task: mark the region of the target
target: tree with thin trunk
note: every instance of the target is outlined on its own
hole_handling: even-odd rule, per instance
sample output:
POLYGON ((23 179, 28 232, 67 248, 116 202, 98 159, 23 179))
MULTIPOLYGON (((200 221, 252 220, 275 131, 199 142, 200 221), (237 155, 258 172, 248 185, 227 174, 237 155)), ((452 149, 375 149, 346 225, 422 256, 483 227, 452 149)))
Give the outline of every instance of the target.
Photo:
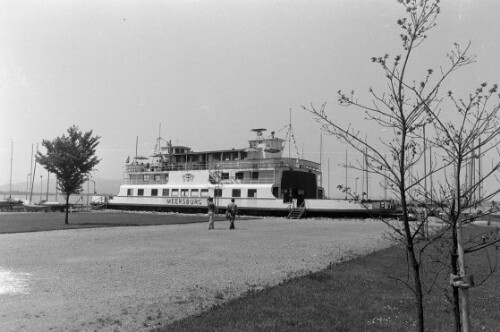
MULTIPOLYGON (((500 182, 495 177, 500 169, 500 161, 495 161, 476 170, 475 162, 490 153, 495 153, 498 158, 500 152, 497 147, 500 142, 500 96, 497 92, 498 88, 496 84, 489 87, 487 83, 483 83, 466 98, 456 98, 451 90, 447 96, 456 113, 448 120, 443 120, 441 104, 428 105, 428 112, 435 130, 435 137, 430 139, 430 143, 442 152, 443 162, 447 165, 444 171, 451 176, 445 176, 443 181, 438 181, 439 192, 424 192, 432 207, 439 207, 438 214, 446 224, 450 235, 448 252, 441 257, 440 262, 450 267, 452 295, 450 301, 453 307, 456 331, 470 331, 468 288, 474 286, 472 275, 466 271, 465 254, 483 250, 499 242, 498 231, 485 230, 480 237, 467 241, 464 236, 464 227, 478 218, 482 219, 486 216, 499 210, 497 206, 490 204, 491 199, 500 193, 498 187, 488 190, 484 189, 487 182, 500 182)), ((463 50, 456 44, 454 49, 448 56, 452 62, 465 57, 467 49, 463 50)), ((490 260, 489 270, 485 279, 495 272, 498 261, 493 264, 490 260)))
POLYGON ((65 224, 68 224, 69 204, 69 199, 71 194, 77 194, 81 192, 83 183, 85 182, 89 173, 100 161, 96 155, 96 148, 99 143, 100 136, 92 136, 92 130, 84 133, 83 134, 75 124, 67 129, 67 136, 63 135, 52 140, 43 140, 42 144, 46 149, 46 154, 38 152, 36 156, 36 161, 50 172, 56 175, 57 181, 57 190, 59 190, 64 194, 66 203, 65 210, 65 224))
POLYGON ((421 139, 425 126, 431 123, 433 119, 428 113, 428 107, 439 102, 438 96, 439 90, 443 83, 454 71, 473 62, 473 58, 463 56, 453 59, 447 68, 441 68, 439 77, 433 80, 434 69, 424 69, 420 79, 412 79, 410 73, 416 70, 411 67, 415 50, 426 40, 428 32, 436 26, 435 21, 440 12, 439 0, 399 0, 398 3, 404 7, 406 13, 405 17, 398 19, 397 24, 401 30, 402 53, 391 58, 389 54, 379 57, 372 57, 372 62, 380 66, 386 81, 386 91, 378 92, 371 88, 369 90, 373 102, 366 104, 358 101, 353 92, 349 94, 338 91, 340 105, 355 108, 364 112, 364 117, 379 126, 387 132, 392 134, 388 140, 381 137, 369 139, 369 133, 362 133, 351 126, 341 126, 339 121, 325 112, 325 104, 318 110, 313 105, 303 108, 312 113, 320 124, 323 131, 333 135, 359 152, 366 161, 365 166, 368 172, 385 180, 400 206, 401 212, 400 222, 385 220, 386 224, 392 229, 395 238, 405 246, 412 281, 402 281, 413 291, 416 303, 416 323, 417 331, 424 331, 424 307, 423 302, 424 292, 422 278, 422 253, 427 247, 423 242, 429 243, 429 239, 422 235, 426 223, 425 219, 411 220, 411 214, 415 212, 417 202, 423 197, 418 195, 418 189, 426 178, 440 169, 435 167, 426 174, 419 174, 413 170, 421 164, 425 151, 422 146, 421 139))

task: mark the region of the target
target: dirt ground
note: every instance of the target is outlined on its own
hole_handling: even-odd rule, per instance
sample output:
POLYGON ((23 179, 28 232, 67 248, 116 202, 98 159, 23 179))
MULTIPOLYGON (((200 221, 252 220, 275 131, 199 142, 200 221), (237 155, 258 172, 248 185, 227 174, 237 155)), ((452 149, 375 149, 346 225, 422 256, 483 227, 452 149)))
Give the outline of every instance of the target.
POLYGON ((248 290, 274 285, 288 278, 324 268, 330 263, 386 247, 388 243, 382 236, 387 229, 382 223, 370 220, 289 220, 280 217, 252 220, 236 220, 236 230, 228 230, 228 221, 217 221, 215 230, 208 230, 206 223, 149 226, 59 230, 44 232, 0 234, 0 331, 95 331, 140 331, 160 326, 177 319, 200 312, 237 296, 248 290))

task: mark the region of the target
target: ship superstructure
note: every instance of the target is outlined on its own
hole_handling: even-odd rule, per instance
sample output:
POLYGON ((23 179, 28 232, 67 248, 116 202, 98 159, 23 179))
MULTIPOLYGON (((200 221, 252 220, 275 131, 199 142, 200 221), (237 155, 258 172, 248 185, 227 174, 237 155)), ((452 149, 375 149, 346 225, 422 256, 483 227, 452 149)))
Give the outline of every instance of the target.
POLYGON ((218 209, 225 209, 231 198, 235 198, 241 213, 267 215, 287 215, 295 208, 307 209, 312 212, 341 210, 345 212, 367 210, 356 201, 323 199, 324 190, 321 186, 321 164, 304 159, 283 156, 285 140, 277 137, 274 132, 265 138, 265 128, 253 129, 255 137, 249 140, 247 148, 195 152, 190 147, 172 144, 171 140, 161 147, 161 137, 151 158, 137 156, 125 164, 124 182, 118 194, 109 201, 108 206, 122 209, 174 211, 193 213, 206 213, 207 197, 212 196, 218 209))

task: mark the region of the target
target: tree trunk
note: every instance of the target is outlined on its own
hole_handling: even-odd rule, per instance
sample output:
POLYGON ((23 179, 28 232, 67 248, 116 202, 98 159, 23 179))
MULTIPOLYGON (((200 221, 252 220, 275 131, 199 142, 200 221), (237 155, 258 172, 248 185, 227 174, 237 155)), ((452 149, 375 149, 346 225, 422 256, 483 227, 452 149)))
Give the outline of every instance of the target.
MULTIPOLYGON (((460 308, 462 327, 462 332, 470 332, 470 322, 469 303, 468 288, 459 287, 460 301, 460 308)), ((463 246, 462 229, 462 216, 459 216, 457 227, 458 260, 459 272, 462 277, 466 275, 466 270, 464 252, 463 246)))
POLYGON ((417 326, 416 330, 420 332, 424 332, 424 318, 423 299, 423 295, 421 281, 420 270, 420 266, 415 256, 414 248, 413 243, 409 243, 407 248, 413 272, 415 288, 415 295, 417 303, 417 326))
MULTIPOLYGON (((415 290, 414 291, 416 302, 416 318, 417 322, 416 331, 420 332, 424 332, 424 320, 423 299, 423 295, 420 272, 420 266, 416 258, 415 253, 414 243, 409 223, 408 212, 408 208, 406 200, 406 191, 403 184, 401 184, 400 188, 403 213, 404 226, 406 238, 407 246, 406 250, 408 255, 413 272, 415 290)), ((404 172, 402 177, 404 180, 404 172)))
MULTIPOLYGON (((453 215, 451 219, 452 221, 452 245, 450 259, 451 257, 451 264, 452 274, 458 275, 458 257, 457 250, 456 225, 455 218, 453 215)), ((453 300, 452 304, 453 308, 453 314, 455 322, 455 332, 461 332, 460 304, 458 287, 452 286, 452 290, 453 300)))
POLYGON ((68 225, 68 221, 69 209, 69 195, 67 195, 66 198, 66 205, 65 220, 65 224, 68 225))
MULTIPOLYGON (((459 156, 455 166, 455 184, 456 188, 455 199, 456 216, 455 217, 456 223, 454 224, 456 228, 456 234, 453 235, 456 240, 457 250, 457 263, 460 277, 464 277, 466 274, 465 259, 464 254, 462 232, 463 225, 462 224, 463 219, 461 202, 460 169, 463 161, 461 157, 462 156, 459 152, 459 156)), ((470 327, 469 322, 469 310, 468 289, 460 287, 458 290, 459 296, 461 326, 462 332, 468 332, 470 327)))

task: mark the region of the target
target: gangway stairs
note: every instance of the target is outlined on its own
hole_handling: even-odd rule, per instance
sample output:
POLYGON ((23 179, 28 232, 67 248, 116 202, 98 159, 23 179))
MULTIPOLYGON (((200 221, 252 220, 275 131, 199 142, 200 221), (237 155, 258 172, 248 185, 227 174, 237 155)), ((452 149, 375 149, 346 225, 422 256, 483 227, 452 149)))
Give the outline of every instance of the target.
POLYGON ((291 208, 289 215, 286 217, 289 219, 300 219, 305 215, 306 211, 305 202, 303 202, 299 207, 291 208))

